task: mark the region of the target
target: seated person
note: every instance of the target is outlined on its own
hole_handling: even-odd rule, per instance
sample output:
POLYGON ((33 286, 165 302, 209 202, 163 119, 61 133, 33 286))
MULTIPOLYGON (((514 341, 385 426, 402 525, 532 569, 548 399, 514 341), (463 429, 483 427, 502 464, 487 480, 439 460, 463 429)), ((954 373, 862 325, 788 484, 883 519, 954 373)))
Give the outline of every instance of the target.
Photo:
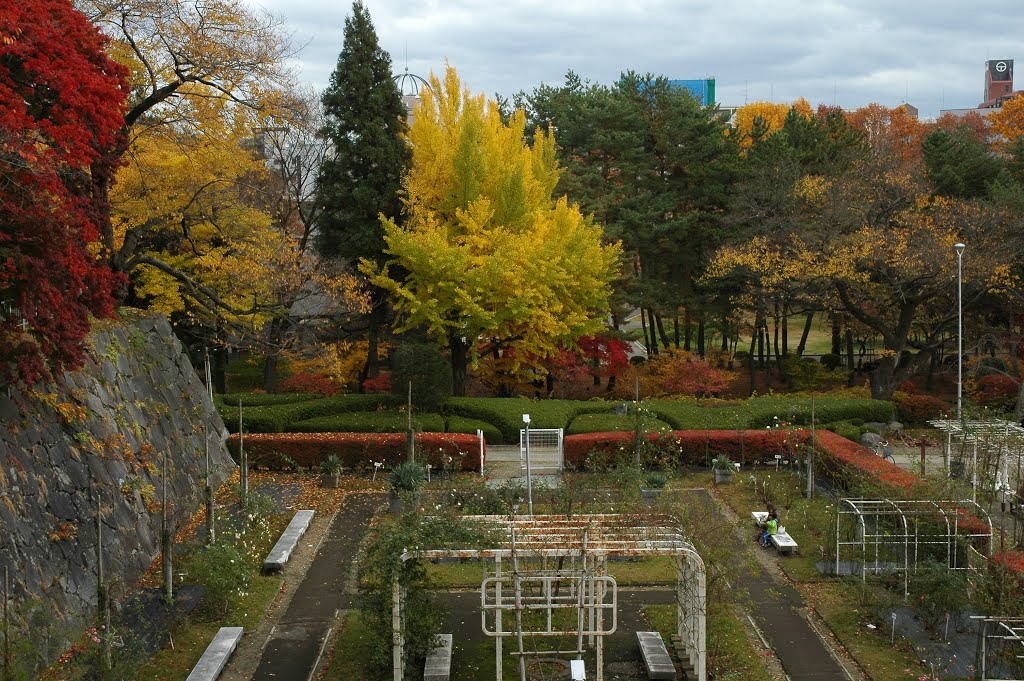
POLYGON ((768 519, 774 514, 778 515, 773 503, 769 502, 766 505, 766 516, 764 521, 760 522, 755 522, 755 526, 757 529, 755 536, 755 541, 761 541, 764 532, 766 528, 768 519))
POLYGON ((765 527, 761 538, 762 546, 770 546, 770 536, 777 534, 779 526, 779 517, 777 512, 773 508, 765 524, 765 527))

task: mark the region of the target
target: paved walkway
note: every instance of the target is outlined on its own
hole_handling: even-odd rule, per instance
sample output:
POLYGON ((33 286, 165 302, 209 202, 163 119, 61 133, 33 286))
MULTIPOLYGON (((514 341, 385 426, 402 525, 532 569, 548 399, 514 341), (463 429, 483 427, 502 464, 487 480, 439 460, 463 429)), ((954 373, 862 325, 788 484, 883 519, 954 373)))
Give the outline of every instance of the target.
POLYGON ((271 634, 263 650, 253 681, 307 681, 321 653, 321 649, 339 610, 351 607, 352 596, 347 589, 354 555, 376 507, 385 500, 382 494, 350 494, 335 517, 308 571, 285 612, 271 634))

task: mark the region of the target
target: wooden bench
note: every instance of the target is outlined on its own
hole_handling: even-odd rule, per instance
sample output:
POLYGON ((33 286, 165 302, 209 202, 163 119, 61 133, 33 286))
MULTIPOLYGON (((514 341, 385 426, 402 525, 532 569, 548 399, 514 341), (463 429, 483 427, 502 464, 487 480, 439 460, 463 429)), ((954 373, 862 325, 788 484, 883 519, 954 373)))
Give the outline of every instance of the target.
POLYGON ((289 559, 299 540, 308 528, 315 513, 313 510, 299 510, 295 515, 265 560, 263 566, 263 573, 282 569, 289 559))
POLYGON ((424 665, 423 681, 449 681, 450 676, 452 649, 453 638, 452 634, 443 634, 439 636, 440 642, 427 656, 424 665))
POLYGON ((646 672, 649 679, 677 679, 676 669, 662 638, 659 632, 653 631, 638 631, 636 634, 646 672))
POLYGON ((228 659, 236 647, 243 634, 243 627, 221 627, 185 681, 213 681, 218 678, 226 665, 228 659))
POLYGON ((781 531, 773 535, 769 535, 769 539, 778 551, 783 554, 790 554, 796 552, 798 549, 798 545, 789 534, 783 531, 781 531))

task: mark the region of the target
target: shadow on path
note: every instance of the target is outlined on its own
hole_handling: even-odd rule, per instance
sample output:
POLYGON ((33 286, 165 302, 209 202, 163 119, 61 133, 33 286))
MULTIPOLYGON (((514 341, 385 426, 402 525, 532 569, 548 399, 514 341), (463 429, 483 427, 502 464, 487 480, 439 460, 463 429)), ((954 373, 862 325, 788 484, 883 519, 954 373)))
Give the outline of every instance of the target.
POLYGON ((337 611, 351 607, 352 595, 346 592, 353 558, 375 509, 384 499, 383 494, 350 494, 335 517, 302 582, 297 588, 288 608, 276 626, 263 650, 257 670, 252 678, 256 681, 306 681, 317 659, 337 611))

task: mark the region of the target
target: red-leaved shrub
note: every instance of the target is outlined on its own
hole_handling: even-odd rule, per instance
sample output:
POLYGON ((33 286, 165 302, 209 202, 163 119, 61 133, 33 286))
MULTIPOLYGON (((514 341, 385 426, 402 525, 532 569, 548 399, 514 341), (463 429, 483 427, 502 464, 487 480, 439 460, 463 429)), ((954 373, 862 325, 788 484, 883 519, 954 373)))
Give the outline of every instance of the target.
POLYGON ((305 372, 292 375, 281 382, 280 391, 287 393, 296 393, 319 394, 330 396, 338 394, 341 390, 341 385, 324 375, 305 372))
POLYGON ((1002 374, 988 374, 978 379, 972 392, 973 399, 980 405, 999 408, 1012 406, 1016 400, 1020 382, 1010 377, 1002 374))
POLYGON ((950 406, 943 400, 927 394, 919 394, 904 396, 897 404, 899 415, 903 422, 910 424, 924 424, 929 420, 936 419, 950 412, 950 406))
MULTIPOLYGON (((275 469, 286 468, 286 462, 279 455, 283 455, 302 467, 311 468, 318 465, 329 456, 336 455, 346 467, 367 469, 375 462, 382 462, 389 467, 406 459, 406 435, 402 433, 346 433, 262 433, 245 435, 244 442, 250 465, 275 469)), ((474 435, 451 433, 416 433, 417 450, 423 461, 439 468, 451 465, 466 471, 480 471, 480 439, 474 435)), ((238 434, 232 434, 227 442, 233 458, 238 459, 238 434)))
POLYGON ((386 373, 374 378, 368 378, 363 381, 362 386, 364 394, 390 394, 392 390, 392 382, 390 373, 386 373))

